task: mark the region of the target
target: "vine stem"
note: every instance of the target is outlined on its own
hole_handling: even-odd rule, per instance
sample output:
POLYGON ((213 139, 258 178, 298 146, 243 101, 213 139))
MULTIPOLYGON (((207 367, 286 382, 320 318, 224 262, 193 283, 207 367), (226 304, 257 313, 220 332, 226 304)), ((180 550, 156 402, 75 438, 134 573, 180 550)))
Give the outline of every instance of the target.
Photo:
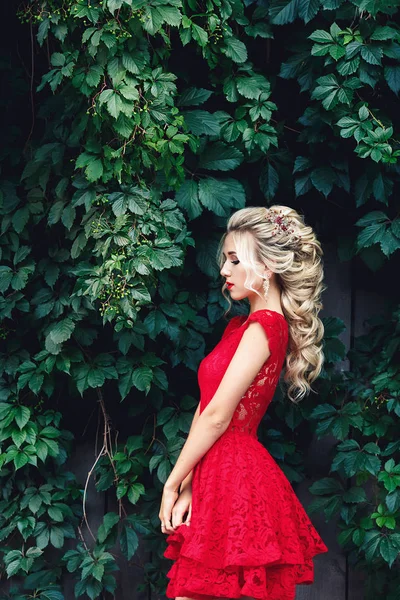
POLYGON ((106 454, 104 443, 102 448, 97 456, 95 461, 88 473, 85 484, 83 498, 83 518, 81 524, 81 528, 84 522, 90 534, 95 542, 96 539, 90 527, 87 516, 86 509, 86 503, 87 491, 90 479, 98 462, 102 456, 106 454))
MULTIPOLYGON (((96 538, 89 524, 86 506, 87 492, 90 480, 100 459, 104 456, 108 457, 114 473, 114 483, 118 483, 119 478, 115 468, 112 452, 113 452, 113 446, 111 436, 110 419, 107 413, 101 389, 97 388, 97 394, 103 420, 103 444, 99 453, 95 448, 96 458, 88 473, 85 483, 82 504, 82 509, 83 515, 81 523, 78 529, 82 541, 87 549, 82 530, 82 525, 85 524, 93 540, 96 541, 96 538)), ((123 513, 126 517, 126 512, 123 506, 121 498, 118 501, 118 511, 120 519, 123 513)), ((96 433, 96 447, 98 436, 96 433)))
MULTIPOLYGON (((100 405, 103 417, 104 426, 103 433, 103 443, 104 455, 108 456, 110 463, 114 473, 114 484, 118 483, 119 479, 118 475, 116 471, 112 454, 113 450, 111 435, 110 419, 107 413, 101 389, 97 388, 98 401, 100 405)), ((123 506, 121 498, 118 501, 118 513, 120 518, 121 518, 123 512, 125 517, 127 514, 123 506)))

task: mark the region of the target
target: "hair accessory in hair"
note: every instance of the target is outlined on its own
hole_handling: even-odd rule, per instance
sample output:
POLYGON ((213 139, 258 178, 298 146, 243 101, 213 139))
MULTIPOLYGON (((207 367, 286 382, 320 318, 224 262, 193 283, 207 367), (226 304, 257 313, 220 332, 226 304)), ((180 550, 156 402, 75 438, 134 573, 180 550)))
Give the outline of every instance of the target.
POLYGON ((270 223, 275 225, 271 235, 276 235, 278 232, 283 233, 289 236, 289 243, 296 243, 301 239, 295 232, 293 225, 293 219, 286 215, 284 215, 282 210, 278 211, 271 209, 267 209, 267 212, 265 220, 270 223))

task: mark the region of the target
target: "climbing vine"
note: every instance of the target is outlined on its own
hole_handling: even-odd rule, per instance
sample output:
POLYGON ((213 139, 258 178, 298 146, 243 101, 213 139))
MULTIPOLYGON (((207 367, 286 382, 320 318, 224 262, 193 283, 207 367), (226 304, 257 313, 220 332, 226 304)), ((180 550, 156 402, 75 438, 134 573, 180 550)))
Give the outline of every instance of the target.
MULTIPOLYGON (((398 94, 400 90, 400 29, 395 19, 398 3, 394 1, 204 0, 24 0, 10 24, 25 46, 10 56, 10 45, 3 47, 2 102, 4 145, 1 151, 0 330, 2 340, 0 394, 0 567, 11 583, 11 599, 62 600, 64 577, 74 577, 76 598, 118 597, 119 571, 123 559, 141 570, 140 590, 164 591, 166 567, 157 515, 162 487, 184 442, 197 403, 196 372, 201 358, 220 329, 224 307, 215 257, 216 243, 231 212, 246 205, 278 203, 293 205, 308 214, 323 241, 335 242, 340 260, 352 260, 374 273, 396 265, 400 243, 398 94), (83 478, 74 467, 74 454, 88 431, 94 453, 83 478), (92 486, 108 500, 101 525, 94 525, 87 498, 92 486), (139 559, 143 547, 149 562, 139 559)), ((368 572, 372 593, 393 597, 398 583, 393 569, 399 553, 399 449, 395 435, 398 411, 398 311, 380 320, 350 349, 351 373, 341 373, 336 365, 347 353, 338 338, 344 327, 336 318, 325 318, 326 368, 320 379, 318 403, 313 396, 296 409, 278 394, 273 410, 283 429, 279 433, 266 416, 260 436, 293 483, 304 477, 300 429, 311 425, 319 436, 333 434, 337 439, 330 474, 310 488, 317 497, 313 507, 330 518, 339 514, 342 529, 338 538, 353 560, 368 572)))

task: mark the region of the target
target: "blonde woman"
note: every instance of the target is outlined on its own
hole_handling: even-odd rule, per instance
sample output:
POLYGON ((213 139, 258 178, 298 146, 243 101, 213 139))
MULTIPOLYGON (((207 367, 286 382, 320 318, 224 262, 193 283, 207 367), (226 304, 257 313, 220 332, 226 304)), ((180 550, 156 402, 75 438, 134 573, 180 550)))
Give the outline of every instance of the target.
POLYGON ((322 249, 313 231, 296 211, 288 207, 275 205, 269 208, 249 207, 236 211, 230 218, 219 248, 220 273, 224 279, 223 294, 229 293, 228 302, 248 300, 249 315, 230 318, 220 341, 200 364, 198 374, 200 399, 187 440, 164 487, 159 515, 162 533, 168 534, 164 556, 175 561, 168 573, 167 597, 179 600, 250 599, 273 600, 295 600, 296 584, 311 584, 314 579, 313 557, 328 550, 299 501, 289 481, 257 437, 257 428, 273 397, 282 369, 287 390, 288 401, 297 402, 312 390, 311 385, 320 373, 323 362, 322 342, 324 326, 317 315, 322 307, 320 298, 323 287, 322 249))

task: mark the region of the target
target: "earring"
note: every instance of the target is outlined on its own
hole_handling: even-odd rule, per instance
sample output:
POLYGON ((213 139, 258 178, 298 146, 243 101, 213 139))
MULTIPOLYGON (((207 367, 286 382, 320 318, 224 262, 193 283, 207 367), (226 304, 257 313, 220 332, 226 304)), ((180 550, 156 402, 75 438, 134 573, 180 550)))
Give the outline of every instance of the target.
POLYGON ((267 277, 263 282, 263 288, 265 300, 267 300, 267 297, 270 285, 269 278, 268 274, 267 277))

